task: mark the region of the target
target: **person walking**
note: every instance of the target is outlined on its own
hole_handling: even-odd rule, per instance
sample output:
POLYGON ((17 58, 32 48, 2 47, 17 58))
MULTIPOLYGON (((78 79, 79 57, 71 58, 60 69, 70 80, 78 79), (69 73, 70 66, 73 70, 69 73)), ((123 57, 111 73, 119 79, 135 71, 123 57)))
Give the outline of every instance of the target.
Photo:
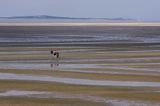
POLYGON ((59 58, 59 52, 56 50, 53 51, 52 49, 50 53, 52 53, 50 54, 57 57, 55 58, 59 58))

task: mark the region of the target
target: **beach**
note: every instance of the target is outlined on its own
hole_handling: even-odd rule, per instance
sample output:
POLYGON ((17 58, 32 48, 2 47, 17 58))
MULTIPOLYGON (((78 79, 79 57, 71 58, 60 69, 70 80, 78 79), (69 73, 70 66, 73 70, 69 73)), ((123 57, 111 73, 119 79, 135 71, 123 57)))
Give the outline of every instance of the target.
POLYGON ((111 106, 159 106, 160 92, 160 23, 0 23, 0 102, 0 106, 20 106, 22 105, 31 106, 37 105, 42 106, 111 106), (60 54, 60 58, 53 57, 50 53, 51 50, 58 50, 60 54))

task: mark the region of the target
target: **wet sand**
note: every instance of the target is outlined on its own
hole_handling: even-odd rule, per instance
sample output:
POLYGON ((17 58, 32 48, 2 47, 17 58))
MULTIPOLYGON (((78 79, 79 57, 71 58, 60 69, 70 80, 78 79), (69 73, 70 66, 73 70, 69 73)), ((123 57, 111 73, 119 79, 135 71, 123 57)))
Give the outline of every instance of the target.
MULTIPOLYGON (((25 97, 25 96, 33 98, 58 98, 63 99, 61 98, 68 99, 66 98, 73 99, 78 99, 86 101, 90 101, 94 102, 103 103, 107 105, 119 106, 130 105, 139 105, 143 106, 148 105, 152 105, 152 104, 148 102, 144 103, 140 101, 138 102, 140 103, 135 103, 134 101, 120 100, 109 99, 108 97, 108 99, 101 97, 88 95, 76 94, 72 94, 68 95, 67 93, 53 92, 46 92, 30 91, 19 91, 11 90, 13 91, 8 91, 0 93, 0 96, 7 97, 15 96, 16 97, 25 97)), ((160 104, 156 104, 155 106, 157 105, 157 106, 160 104)))
POLYGON ((89 26, 83 25, 67 26, 17 26, 0 26, 0 84, 2 85, 0 88, 0 105, 10 105, 3 102, 7 99, 8 103, 12 103, 16 106, 18 99, 27 104, 31 106, 39 103, 35 100, 42 101, 41 104, 48 105, 54 104, 58 106, 82 105, 91 106, 89 105, 97 106, 101 105, 118 106, 132 106, 133 104, 136 106, 147 106, 151 104, 154 106, 158 106, 160 97, 160 66, 160 44, 159 27, 156 25, 153 26, 148 24, 136 26, 136 24, 128 26, 124 25, 123 27, 118 26, 100 25, 96 25, 89 26), (50 55, 50 49, 58 49, 60 53, 60 58, 56 59, 50 55), (54 101, 62 104, 53 103, 54 101), (59 97, 57 101, 57 96, 59 97), (14 92, 16 92, 16 96, 14 92))
POLYGON ((46 76, 41 76, 29 75, 17 74, 1 73, 0 74, 0 79, 9 80, 21 80, 38 81, 55 82, 68 84, 79 85, 97 86, 117 86, 126 87, 124 86, 133 87, 160 87, 160 83, 158 82, 143 82, 127 81, 116 81, 100 80, 93 80, 81 79, 65 78, 58 77, 46 76))

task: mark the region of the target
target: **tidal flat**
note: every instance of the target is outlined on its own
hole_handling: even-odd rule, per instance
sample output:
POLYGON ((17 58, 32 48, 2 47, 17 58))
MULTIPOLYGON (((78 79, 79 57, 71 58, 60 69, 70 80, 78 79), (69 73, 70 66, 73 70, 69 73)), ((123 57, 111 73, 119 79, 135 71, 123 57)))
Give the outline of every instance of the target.
POLYGON ((137 26, 118 26, 120 25, 114 26, 87 25, 43 26, 5 26, 1 25, 0 28, 0 100, 0 106, 18 106, 22 105, 31 106, 37 105, 42 106, 113 106, 159 106, 160 92, 160 42, 160 26, 149 25, 137 26), (60 58, 56 58, 51 55, 49 51, 57 49, 60 53, 60 58))

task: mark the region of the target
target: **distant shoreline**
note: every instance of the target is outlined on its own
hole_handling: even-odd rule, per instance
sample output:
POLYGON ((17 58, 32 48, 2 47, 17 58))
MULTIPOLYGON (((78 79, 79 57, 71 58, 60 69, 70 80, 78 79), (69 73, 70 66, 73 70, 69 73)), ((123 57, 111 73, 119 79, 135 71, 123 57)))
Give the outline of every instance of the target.
POLYGON ((0 26, 125 26, 123 27, 128 26, 160 26, 160 22, 155 23, 157 22, 1 22, 0 20, 0 26))

